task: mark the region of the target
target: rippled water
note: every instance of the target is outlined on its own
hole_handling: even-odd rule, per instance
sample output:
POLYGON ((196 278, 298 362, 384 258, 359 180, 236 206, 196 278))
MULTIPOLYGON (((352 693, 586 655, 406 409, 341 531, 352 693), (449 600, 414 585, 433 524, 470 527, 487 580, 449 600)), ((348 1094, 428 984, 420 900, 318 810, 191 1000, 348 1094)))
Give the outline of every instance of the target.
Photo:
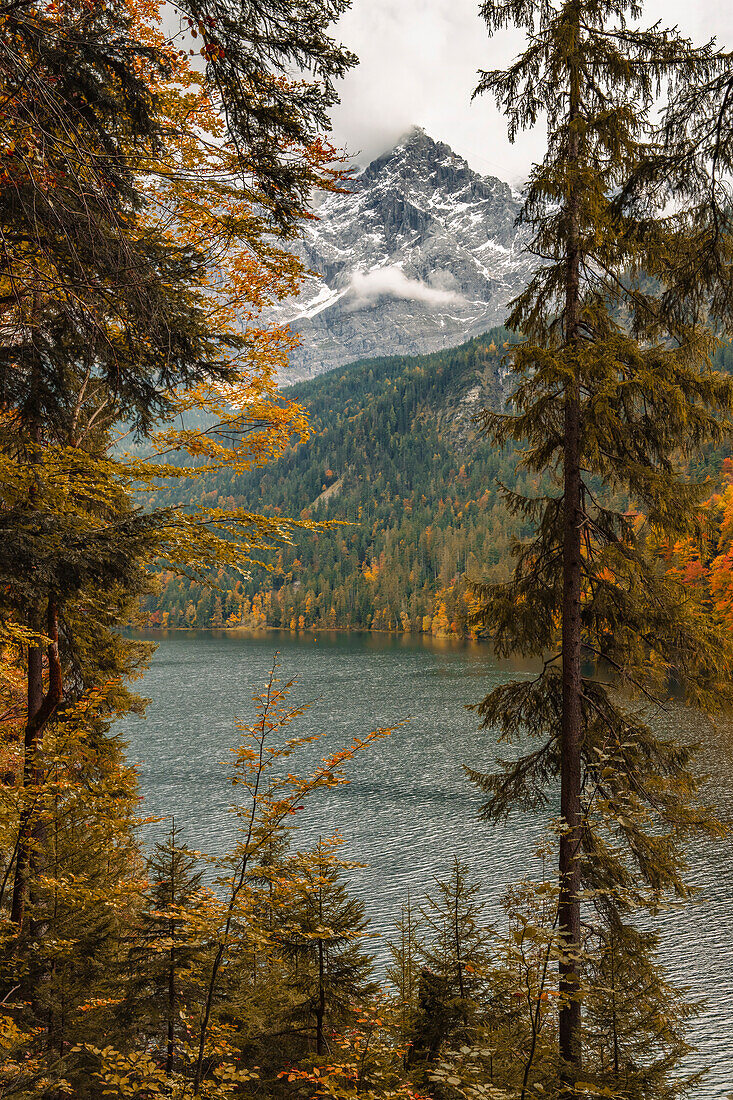
MULTIPOLYGON (((139 773, 148 815, 175 815, 190 845, 212 853, 225 850, 233 836, 227 759, 235 740, 234 715, 246 720, 253 715, 252 695, 262 689, 276 651, 280 651, 283 677, 298 677, 293 704, 312 703, 295 729, 303 733, 325 733, 318 751, 339 747, 376 727, 412 720, 358 756, 351 767, 352 783, 310 801, 301 815, 303 843, 339 831, 345 839, 345 854, 368 864, 351 872, 352 891, 364 900, 374 929, 383 935, 374 951, 383 957, 384 939, 410 888, 413 897, 430 887, 434 875, 443 876, 457 854, 483 883, 488 919, 494 915, 505 887, 538 866, 533 855, 544 822, 518 813, 505 826, 491 827, 476 821, 480 796, 463 775, 462 764, 490 768, 495 745, 465 705, 481 698, 493 684, 527 673, 498 666, 484 646, 412 641, 368 635, 293 636, 276 632, 251 637, 199 632, 164 635, 141 690, 152 700, 145 720, 130 719, 123 729, 139 773)), ((671 976, 707 1003, 690 1030, 698 1051, 692 1064, 711 1070, 695 1100, 733 1098, 733 846, 727 841, 696 845, 690 854, 691 880, 702 888, 705 900, 662 917, 663 957, 671 976)), ((670 734, 700 742, 703 768, 710 773, 710 796, 725 819, 733 820, 733 726, 726 724, 714 731, 674 705, 661 719, 670 734)), ((146 828, 147 840, 162 838, 167 826, 164 821, 146 828)))

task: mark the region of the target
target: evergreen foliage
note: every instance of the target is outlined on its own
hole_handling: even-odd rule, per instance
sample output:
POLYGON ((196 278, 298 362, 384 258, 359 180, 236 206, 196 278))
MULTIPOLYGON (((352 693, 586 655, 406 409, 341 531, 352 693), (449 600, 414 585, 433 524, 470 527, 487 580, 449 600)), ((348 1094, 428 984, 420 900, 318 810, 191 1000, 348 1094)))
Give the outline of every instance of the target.
POLYGON ((454 857, 450 877, 444 881, 436 881, 434 892, 427 895, 419 910, 419 924, 412 926, 408 907, 408 922, 404 929, 402 942, 392 948, 393 954, 402 965, 398 975, 400 995, 410 1009, 410 1026, 406 1036, 409 1043, 406 1065, 418 1082, 423 1084, 447 1050, 475 1043, 480 1031, 490 994, 487 982, 491 967, 489 930, 480 925, 482 906, 476 899, 481 884, 469 881, 467 867, 454 857))
POLYGON ((365 953, 360 942, 367 926, 363 903, 348 896, 342 874, 351 864, 336 857, 335 848, 340 841, 325 841, 321 839, 311 853, 298 853, 289 867, 293 888, 287 918, 281 930, 281 950, 290 964, 290 980, 294 1003, 291 1016, 314 1035, 316 1054, 325 1055, 327 1029, 333 1032, 347 1025, 357 1004, 376 990, 371 981, 372 957, 365 953))
POLYGON ((125 963, 129 970, 124 985, 126 998, 120 1008, 123 1025, 129 1027, 143 1045, 154 1042, 157 1049, 156 1060, 165 1065, 165 1073, 168 1078, 178 1069, 177 1042, 182 1017, 190 1016, 201 995, 199 968, 205 948, 204 935, 206 924, 202 903, 206 895, 202 888, 202 870, 199 856, 180 843, 180 831, 172 820, 168 842, 156 844, 147 862, 149 882, 136 923, 129 931, 125 963))
MULTIPOLYGON (((663 81, 710 75, 719 63, 709 46, 696 51, 677 31, 632 28, 642 9, 625 1, 533 4, 487 1, 481 10, 491 32, 513 23, 527 32, 531 42, 510 69, 483 74, 478 92, 491 91, 508 117, 510 138, 548 112, 548 151, 528 181, 522 217, 532 232, 531 249, 544 261, 513 304, 508 324, 526 337, 512 353, 516 384, 509 413, 485 412, 484 426, 498 445, 522 442, 522 468, 556 475, 552 491, 532 497, 509 494, 509 507, 535 524, 536 535, 516 548, 514 574, 509 582, 483 589, 478 619, 500 653, 542 656, 544 668, 535 678, 495 688, 478 707, 485 725, 521 752, 494 774, 472 776, 488 797, 483 814, 498 821, 514 806, 545 807, 560 784, 558 897, 559 1055, 557 1088, 563 1097, 581 1095, 587 1086, 622 1088, 614 1069, 584 1062, 581 1006, 593 987, 581 920, 591 910, 603 928, 618 927, 637 905, 655 906, 667 892, 686 897, 681 845, 692 830, 715 836, 715 825, 698 804, 689 752, 658 737, 642 706, 625 697, 635 692, 643 702, 661 697, 675 681, 693 704, 714 707, 729 697, 730 651, 726 637, 655 552, 659 545, 681 539, 704 542, 703 488, 687 478, 679 455, 696 451, 728 430, 733 393, 730 379, 710 367, 715 344, 702 303, 677 277, 668 257, 687 248, 687 236, 666 218, 664 196, 638 198, 645 165, 660 152, 649 116, 663 81)), ((638 966, 638 940, 624 967, 638 966)), ((681 151, 668 142, 665 155, 672 159, 681 151)), ((656 1079, 658 1095, 672 1085, 656 1079)))
POLYGON ((421 969, 421 929, 419 909, 413 902, 408 889, 407 899, 401 906, 400 916, 395 925, 395 936, 389 943, 390 962, 386 969, 386 977, 396 991, 400 1009, 400 1020, 399 1029, 401 1042, 405 1043, 409 1041, 413 1028, 414 1014, 421 969))
POLYGON ((480 926, 481 906, 477 899, 481 884, 468 881, 468 868, 455 857, 449 880, 436 883, 435 893, 428 896, 421 910, 424 934, 429 938, 429 945, 422 950, 424 966, 429 972, 441 974, 445 980, 448 994, 448 1006, 453 1017, 453 1026, 459 1037, 467 1038, 481 999, 490 962, 487 945, 487 932, 480 926))
POLYGON ((339 187, 338 162, 323 136, 337 81, 355 61, 329 34, 346 0, 184 1, 181 33, 165 39, 147 3, 33 3, 6 5, 0 27, 3 144, 0 154, 0 663, 2 755, 0 793, 0 1092, 10 1099, 288 1096, 412 1100, 418 1084, 439 1100, 604 1094, 623 1100, 669 1100, 686 1086, 675 1078, 690 1009, 666 983, 655 960, 656 939, 635 927, 636 910, 689 894, 680 847, 692 831, 717 832, 699 801, 688 750, 658 738, 647 713, 622 694, 634 689, 649 703, 676 681, 694 703, 712 704, 730 659, 708 608, 725 563, 703 584, 693 566, 709 559, 698 488, 682 475, 679 449, 719 439, 733 400, 733 383, 710 369, 709 300, 723 321, 728 301, 715 282, 726 233, 709 242, 713 202, 683 184, 685 79, 712 90, 728 59, 692 48, 674 32, 628 30, 624 0, 483 4, 491 27, 515 20, 534 37, 514 69, 482 80, 507 106, 512 131, 549 109, 551 150, 530 183, 525 214, 544 262, 509 320, 524 341, 511 353, 519 380, 512 411, 485 414, 494 442, 477 439, 470 417, 477 394, 502 408, 501 358, 512 342, 506 329, 427 359, 373 361, 278 397, 275 382, 291 337, 258 326, 258 310, 297 289, 302 268, 282 250, 304 216, 311 187, 339 187), (196 585, 219 580, 203 609, 187 594, 184 623, 247 621, 461 633, 470 611, 465 574, 496 568, 512 535, 521 537, 514 580, 483 590, 477 621, 501 651, 546 656, 538 678, 495 690, 479 710, 507 741, 540 738, 540 748, 475 781, 489 794, 485 816, 498 819, 518 803, 543 808, 561 778, 560 880, 511 891, 504 937, 483 928, 476 890, 460 862, 422 907, 418 925, 409 903, 394 951, 397 996, 380 997, 373 982, 363 904, 350 896, 335 837, 293 854, 290 835, 306 798, 345 782, 349 760, 390 731, 379 729, 297 772, 289 760, 316 740, 290 732, 298 716, 275 664, 251 724, 240 722, 231 778, 237 834, 230 852, 206 863, 171 834, 146 859, 137 842, 138 789, 112 722, 143 705, 127 685, 143 669, 150 649, 117 633, 147 589, 150 561, 196 585), (270 587, 229 587, 231 575, 276 542, 283 547, 270 587), (664 135, 650 136, 646 109, 667 74, 678 74, 664 135), (670 190, 688 204, 669 222, 651 203, 667 156, 670 190), (309 531, 316 518, 350 522, 318 528, 301 562, 286 509, 309 531), (521 471, 503 511, 492 486, 510 470, 522 441, 521 471), (310 403, 319 433, 310 452, 298 445, 306 420, 293 399, 310 403), (201 37, 204 74, 192 71, 179 44, 201 37), (706 262, 701 288, 690 285, 687 247, 706 262), (121 456, 117 432, 136 435, 137 454, 121 456), (284 451, 279 468, 259 469, 284 451))

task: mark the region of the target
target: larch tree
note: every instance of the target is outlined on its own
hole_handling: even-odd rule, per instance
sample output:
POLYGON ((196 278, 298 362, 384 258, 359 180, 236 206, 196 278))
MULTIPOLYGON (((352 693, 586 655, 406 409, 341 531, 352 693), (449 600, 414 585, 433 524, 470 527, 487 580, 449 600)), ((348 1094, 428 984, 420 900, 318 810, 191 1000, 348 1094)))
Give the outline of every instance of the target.
MULTIPOLYGON (((488 797, 483 814, 494 821, 518 806, 545 809, 559 780, 557 946, 559 985, 558 1089, 563 1096, 579 1095, 597 1067, 583 1064, 584 910, 592 908, 603 923, 643 902, 653 906, 666 891, 686 896, 680 842, 694 828, 715 829, 697 805, 689 751, 659 737, 641 703, 654 707, 674 681, 692 703, 712 708, 728 697, 729 643, 655 551, 663 539, 702 539, 701 489, 684 476, 684 455, 729 429, 733 384, 709 366, 717 338, 708 325, 708 304, 679 280, 672 261, 689 245, 690 226, 669 217, 667 194, 644 187, 644 166, 661 153, 664 139, 655 132, 654 103, 667 86, 712 77, 722 61, 711 46, 696 49, 675 30, 639 29, 641 5, 623 0, 486 0, 480 11, 491 32, 513 24, 526 33, 526 47, 506 70, 482 73, 477 93, 492 93, 508 118, 509 138, 547 118, 547 153, 530 173, 521 216, 537 266, 527 288, 513 301, 507 324, 520 336, 510 355, 516 384, 507 412, 485 412, 483 424, 498 444, 521 443, 520 465, 531 473, 550 472, 556 489, 534 499, 508 494, 510 506, 535 527, 536 535, 516 548, 512 580, 482 589, 477 621, 500 655, 519 654, 543 659, 538 675, 495 688, 478 707, 485 725, 523 750, 492 774, 471 773, 488 797), (526 750, 527 736, 539 743, 526 750)), ((682 151, 670 142, 664 155, 672 159, 682 151)))
POLYGON ((276 656, 264 692, 254 697, 258 717, 251 723, 236 722, 240 738, 236 751, 232 781, 238 799, 231 808, 238 822, 237 841, 232 851, 218 861, 220 896, 215 903, 196 1038, 192 1074, 192 1094, 197 1097, 205 1087, 211 1068, 211 1036, 224 995, 229 969, 241 970, 241 959, 253 960, 255 951, 290 956, 271 907, 283 908, 287 924, 294 924, 299 945, 313 949, 319 926, 314 924, 313 907, 323 873, 323 897, 330 902, 334 931, 321 927, 323 938, 318 957, 325 967, 329 936, 334 944, 329 966, 319 971, 318 1006, 328 983, 331 993, 327 1003, 340 1005, 340 985, 332 979, 336 970, 345 989, 352 992, 367 970, 369 959, 354 946, 364 928, 363 909, 348 898, 339 877, 339 862, 326 844, 288 865, 289 886, 281 882, 278 873, 281 846, 308 796, 320 789, 330 790, 346 782, 344 767, 360 751, 392 731, 385 728, 374 730, 340 751, 328 753, 302 775, 284 771, 283 762, 302 748, 318 740, 321 735, 291 736, 290 729, 306 708, 287 705, 294 681, 283 682, 278 675, 280 665, 276 656), (263 877, 267 883, 269 858, 278 886, 268 898, 263 897, 263 877), (302 934, 297 927, 301 908, 311 926, 302 934))

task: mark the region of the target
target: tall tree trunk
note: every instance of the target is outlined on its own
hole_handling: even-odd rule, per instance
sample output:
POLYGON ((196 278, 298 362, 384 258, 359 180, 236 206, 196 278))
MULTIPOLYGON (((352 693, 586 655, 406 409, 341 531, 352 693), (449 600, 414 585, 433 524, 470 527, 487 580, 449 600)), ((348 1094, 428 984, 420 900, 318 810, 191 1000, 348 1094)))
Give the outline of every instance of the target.
POLYGON ((176 930, 175 920, 173 914, 176 901, 175 850, 175 816, 172 817, 170 845, 171 849, 170 872, 170 897, 171 915, 169 921, 169 935, 170 941, 168 979, 167 1032, 166 1076, 170 1077, 173 1071, 175 1056, 175 1023, 176 1001, 176 946, 175 942, 176 930))
POLYGON ((580 417, 578 397, 569 393, 566 398, 564 570, 562 651, 563 665, 563 702, 561 732, 561 814, 563 821, 559 857, 559 926, 563 955, 560 964, 560 991, 562 999, 559 1017, 559 1048, 569 1084, 582 1064, 581 1023, 578 970, 581 940, 580 918, 581 826, 581 741, 582 735, 581 686, 581 496, 579 454, 580 417))
POLYGON ((316 1010, 316 1054, 321 1055, 325 1053, 324 1032, 325 1002, 324 965, 324 949, 323 940, 319 938, 318 943, 319 977, 318 1000, 316 1010))
POLYGON ((15 875, 10 919, 22 930, 25 923, 26 908, 31 880, 38 860, 38 846, 43 844, 45 833, 44 825, 38 814, 43 778, 41 755, 44 730, 62 700, 63 689, 58 647, 58 613, 55 599, 50 597, 48 603, 46 632, 50 640, 47 649, 49 683, 47 693, 43 693, 43 648, 34 644, 28 648, 28 709, 24 736, 23 805, 20 816, 15 875))
POLYGON ((36 741, 36 718, 41 709, 43 698, 43 648, 39 645, 30 645, 28 651, 27 674, 27 712, 24 736, 24 764, 22 780, 23 795, 26 800, 20 814, 15 875, 11 911, 11 920, 19 926, 23 925, 28 885, 30 857, 30 840, 33 805, 30 801, 33 782, 36 741))
POLYGON ((613 932, 611 930, 610 942, 611 982, 612 1006, 612 1027, 613 1049, 613 1070, 615 1078, 618 1079, 620 1068, 620 1057, 617 1014, 616 996, 615 943, 613 932))
MULTIPOLYGON (((568 1096, 575 1096, 574 1084, 582 1065, 581 1014, 579 972, 581 939, 580 912, 582 694, 581 663, 581 601, 582 579, 581 537, 582 522, 581 421, 579 382, 576 369, 574 379, 566 386, 564 414, 563 580, 562 630, 561 805, 563 824, 559 855, 559 910, 558 921, 563 953, 559 966, 559 987, 562 999, 559 1015, 559 1047, 562 1074, 568 1096)), ((573 124, 580 114, 577 62, 574 56, 580 31, 579 22, 569 28, 577 40, 569 49, 568 171, 571 178, 566 210, 567 245, 565 299, 565 345, 569 356, 574 357, 578 349, 580 316, 579 189, 576 174, 579 156, 579 137, 573 124)))
MULTIPOLYGON (((171 945, 169 956, 167 1028, 166 1076, 170 1077, 173 1071, 175 1056, 175 1020, 176 998, 176 987, 175 983, 176 969, 175 947, 171 945)), ((174 932, 170 931, 172 937, 174 932)))

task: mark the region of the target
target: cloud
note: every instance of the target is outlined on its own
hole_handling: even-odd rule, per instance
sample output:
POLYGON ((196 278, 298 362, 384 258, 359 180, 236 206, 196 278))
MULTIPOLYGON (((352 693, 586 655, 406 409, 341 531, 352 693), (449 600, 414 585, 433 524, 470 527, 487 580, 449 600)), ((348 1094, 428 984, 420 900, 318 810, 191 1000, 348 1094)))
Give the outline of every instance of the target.
POLYGON ((400 299, 422 302, 430 306, 443 306, 461 301, 461 296, 453 290, 432 286, 417 279, 409 278, 397 265, 390 265, 367 272, 356 271, 351 278, 349 289, 351 297, 349 303, 351 309, 363 308, 372 304, 379 298, 385 296, 400 299))
MULTIPOLYGON (((361 58, 361 64, 337 84, 342 103, 333 110, 334 137, 362 166, 394 145, 395 141, 414 124, 423 126, 435 139, 447 142, 477 170, 513 182, 526 175, 526 166, 533 158, 534 144, 520 137, 516 147, 504 140, 506 125, 489 96, 470 102, 477 79, 477 68, 493 68, 498 53, 476 11, 478 4, 441 0, 355 0, 338 24, 337 36, 361 58)), ((503 51, 510 59, 523 39, 519 32, 502 31, 497 37, 503 51)))
MULTIPOLYGON (((490 37, 474 0, 354 0, 336 27, 336 35, 361 58, 361 65, 337 83, 342 102, 333 110, 334 140, 349 151, 361 166, 388 149, 413 124, 422 125, 433 138, 446 142, 476 170, 518 184, 526 178, 532 163, 543 156, 545 147, 544 120, 532 132, 520 134, 512 145, 506 137, 506 121, 488 94, 471 100, 479 69, 504 68, 524 45, 524 34, 508 27, 490 37)), ((659 18, 667 25, 679 24, 681 31, 699 41, 717 33, 721 46, 733 45, 733 6, 710 0, 647 0, 641 22, 647 25, 659 18)))

